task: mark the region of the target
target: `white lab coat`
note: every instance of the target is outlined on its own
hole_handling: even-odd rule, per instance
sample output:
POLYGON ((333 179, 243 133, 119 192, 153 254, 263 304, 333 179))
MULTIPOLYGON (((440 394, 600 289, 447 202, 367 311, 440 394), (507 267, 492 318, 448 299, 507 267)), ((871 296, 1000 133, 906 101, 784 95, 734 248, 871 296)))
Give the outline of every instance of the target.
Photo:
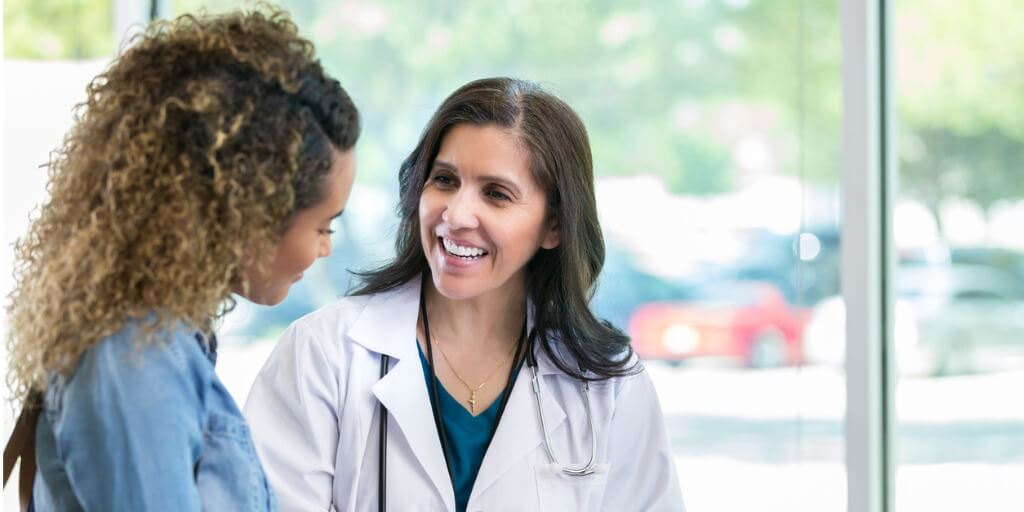
MULTIPOLYGON (((455 511, 455 497, 436 430, 415 339, 420 284, 416 282, 377 296, 345 297, 295 322, 289 327, 257 377, 244 408, 257 450, 283 511, 377 511, 378 498, 378 402, 383 403, 390 412, 387 454, 387 509, 394 511, 455 511), (381 353, 392 357, 392 368, 383 379, 379 378, 381 353)), ((590 391, 596 429, 598 473, 583 477, 566 476, 549 464, 531 385, 531 370, 523 365, 491 444, 483 460, 468 503, 468 511, 624 511, 683 510, 683 502, 665 424, 651 380, 646 373, 591 384, 590 391)), ((553 450, 562 464, 586 463, 591 453, 591 440, 580 383, 557 369, 538 347, 537 356, 542 389, 542 405, 553 450)))

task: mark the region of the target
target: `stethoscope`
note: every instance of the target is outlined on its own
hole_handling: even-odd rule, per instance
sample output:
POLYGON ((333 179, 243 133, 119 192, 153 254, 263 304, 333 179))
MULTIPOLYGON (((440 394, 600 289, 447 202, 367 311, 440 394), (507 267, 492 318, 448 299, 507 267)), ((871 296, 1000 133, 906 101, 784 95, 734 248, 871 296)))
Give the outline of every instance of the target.
MULTIPOLYGON (((519 361, 522 356, 522 350, 525 344, 526 363, 532 372, 532 388, 544 438, 544 446, 550 463, 561 470, 564 474, 575 477, 587 476, 596 472, 596 459, 597 443, 596 428, 593 420, 588 380, 582 379, 581 385, 591 438, 591 453, 589 461, 584 465, 570 466, 560 464, 553 450, 547 431, 541 396, 541 385, 537 362, 534 352, 534 343, 535 331, 526 336, 526 326, 524 322, 513 361, 519 361)), ((379 446, 378 491, 379 503, 378 510, 382 512, 386 511, 386 492, 387 480, 386 475, 388 420, 388 412, 383 403, 379 403, 379 446)), ((448 458, 449 452, 443 423, 438 408, 433 404, 438 404, 436 378, 432 378, 429 388, 434 397, 432 405, 435 421, 450 478, 452 470, 448 458)), ((433 361, 428 322, 423 291, 421 287, 420 308, 423 320, 428 362, 433 377, 433 361)), ((493 437, 514 385, 516 371, 511 371, 491 437, 493 437)), ((389 371, 390 357, 381 353, 380 364, 380 378, 383 379, 389 371)))

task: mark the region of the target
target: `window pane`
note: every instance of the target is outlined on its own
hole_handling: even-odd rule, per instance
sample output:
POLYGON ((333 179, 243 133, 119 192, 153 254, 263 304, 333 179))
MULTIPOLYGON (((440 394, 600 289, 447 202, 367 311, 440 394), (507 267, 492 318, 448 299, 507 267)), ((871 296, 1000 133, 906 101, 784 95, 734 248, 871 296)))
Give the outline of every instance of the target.
MULTIPOLYGON (((691 510, 846 510, 843 452, 843 306, 838 296, 838 213, 840 89, 838 1, 677 0, 626 5, 619 2, 571 0, 547 3, 432 2, 430 8, 411 0, 357 1, 285 0, 302 32, 316 42, 323 64, 342 81, 362 110, 366 128, 359 144, 359 176, 335 238, 335 255, 314 265, 281 306, 267 309, 242 302, 221 327, 223 346, 217 369, 239 403, 285 325, 335 298, 351 285, 347 269, 364 268, 391 255, 397 168, 440 100, 462 83, 481 76, 508 75, 537 80, 573 105, 587 124, 594 153, 598 197, 609 252, 593 307, 599 314, 628 332, 655 380, 670 429, 684 494, 691 510)), ((97 61, 74 82, 64 63, 51 63, 39 74, 9 71, 5 101, 5 171, 41 162, 69 125, 63 116, 105 62, 97 61), (43 121, 37 104, 15 118, 15 79, 37 91, 40 83, 66 84, 64 107, 43 121), (51 130, 56 136, 26 137, 18 118, 51 130), (22 140, 47 141, 39 148, 25 148, 22 140)), ((171 15, 205 9, 215 12, 244 4, 228 0, 174 0, 171 15)))
POLYGON ((896 500, 898 512, 971 510, 1024 511, 1024 403, 1019 394, 1024 385, 1024 172, 1024 97, 1020 96, 1024 37, 1017 31, 1000 30, 1019 5, 1003 0, 985 2, 920 0, 901 0, 895 4, 895 63, 898 124, 899 193, 893 221, 897 254, 895 356, 899 373, 896 390, 896 500))
MULTIPOLYGON (((280 309, 241 306, 226 327, 236 333, 235 356, 222 358, 226 376, 241 397, 276 336, 291 320, 342 293, 350 283, 346 270, 390 255, 397 169, 433 110, 447 94, 466 81, 488 75, 510 75, 541 81, 572 104, 586 121, 595 157, 598 200, 609 253, 594 304, 598 314, 629 332, 655 380, 671 432, 685 497, 693 510, 844 510, 842 305, 838 298, 838 210, 840 93, 837 2, 671 1, 623 7, 617 2, 565 1, 555 4, 511 4, 498 11, 494 4, 451 2, 424 9, 419 2, 394 0, 378 2, 285 2, 303 31, 312 37, 325 64, 343 82, 363 111, 367 126, 359 145, 360 173, 336 243, 337 253, 314 268, 280 309), (817 332, 813 345, 805 330, 810 322, 817 332)), ((200 3, 176 2, 175 8, 192 9, 200 3)))

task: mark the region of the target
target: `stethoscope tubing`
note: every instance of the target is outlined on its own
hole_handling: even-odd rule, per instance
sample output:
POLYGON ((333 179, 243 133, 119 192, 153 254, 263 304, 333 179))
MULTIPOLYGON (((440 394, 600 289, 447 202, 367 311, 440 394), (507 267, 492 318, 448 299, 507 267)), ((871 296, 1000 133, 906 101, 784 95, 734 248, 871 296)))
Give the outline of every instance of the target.
MULTIPOLYGON (((378 494, 379 498, 378 505, 379 512, 386 512, 386 491, 387 471, 386 467, 387 459, 388 412, 386 407, 381 401, 379 404, 379 455, 378 459, 379 463, 378 494)), ((389 369, 389 361, 390 357, 385 354, 381 355, 380 375, 382 379, 387 373, 389 369)))
POLYGON ((541 385, 535 357, 533 357, 532 349, 528 352, 527 363, 532 372, 532 387, 539 416, 544 440, 544 445, 550 463, 556 466, 567 475, 575 477, 587 476, 596 472, 596 458, 597 444, 596 427, 593 420, 588 381, 582 379, 581 384, 591 437, 591 454, 590 459, 586 464, 577 467, 567 466, 560 463, 555 455, 548 435, 541 397, 541 385))
MULTIPOLYGON (((593 418, 591 401, 589 393, 589 381, 581 379, 581 386, 591 437, 591 453, 589 461, 583 465, 575 467, 562 465, 554 453, 547 430, 541 396, 541 383, 533 344, 534 332, 526 337, 525 349, 526 363, 532 373, 532 388, 544 438, 544 446, 550 463, 568 476, 579 477, 590 475, 596 472, 596 459, 597 443, 596 428, 593 418)), ((387 455, 388 411, 382 402, 379 405, 379 439, 378 510, 382 512, 386 511, 387 455)), ((383 379, 389 371, 390 357, 381 353, 380 378, 383 379)), ((446 458, 446 465, 451 477, 451 469, 447 460, 447 447, 443 446, 446 458)), ((520 356, 517 348, 516 359, 520 356)), ((514 380, 510 374, 510 383, 514 380)), ((441 437, 442 445, 446 441, 441 437)), ((435 422, 440 419, 435 417, 435 422)))

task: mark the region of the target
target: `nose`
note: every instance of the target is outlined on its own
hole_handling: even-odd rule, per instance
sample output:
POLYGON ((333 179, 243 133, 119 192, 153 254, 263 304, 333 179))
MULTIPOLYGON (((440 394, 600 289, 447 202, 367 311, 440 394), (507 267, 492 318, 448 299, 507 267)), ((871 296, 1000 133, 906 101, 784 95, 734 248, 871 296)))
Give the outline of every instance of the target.
POLYGON ((318 254, 318 258, 326 257, 330 255, 332 251, 332 244, 330 236, 323 236, 321 241, 318 254))
POLYGON ((453 229, 472 229, 478 227, 479 223, 476 212, 477 204, 474 194, 468 193, 463 189, 447 197, 449 198, 442 214, 442 220, 453 229))

